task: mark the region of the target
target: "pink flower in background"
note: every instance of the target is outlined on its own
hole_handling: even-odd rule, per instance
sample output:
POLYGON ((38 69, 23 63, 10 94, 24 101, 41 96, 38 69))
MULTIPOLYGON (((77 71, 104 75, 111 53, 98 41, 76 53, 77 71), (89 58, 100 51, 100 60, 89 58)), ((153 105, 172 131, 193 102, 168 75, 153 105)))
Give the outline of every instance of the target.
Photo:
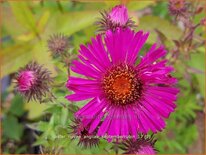
POLYGON ((169 4, 168 7, 170 14, 176 16, 180 15, 184 15, 187 10, 187 4, 185 0, 169 0, 169 4))
POLYGON ((72 71, 83 76, 81 77, 76 77, 72 76, 68 78, 67 87, 75 93, 65 97, 71 101, 80 101, 90 99, 90 101, 76 113, 76 117, 81 119, 84 126, 88 128, 90 134, 98 127, 97 136, 126 136, 130 135, 137 138, 137 133, 140 132, 145 134, 151 131, 155 133, 165 128, 165 122, 163 118, 168 118, 171 112, 173 112, 176 106, 174 102, 176 101, 177 97, 178 89, 173 86, 178 81, 169 74, 173 71, 173 67, 166 66, 167 60, 161 59, 165 57, 166 52, 163 47, 157 47, 155 43, 146 54, 143 58, 138 55, 140 51, 147 39, 149 34, 145 34, 141 31, 136 33, 129 29, 117 29, 115 32, 107 31, 104 37, 97 35, 87 47, 83 45, 80 46, 79 55, 78 54, 79 60, 73 61, 71 68, 72 71))
POLYGON ((123 5, 118 5, 116 6, 109 12, 108 17, 113 23, 118 24, 121 26, 125 25, 129 19, 128 15, 128 11, 126 7, 123 5))
POLYGON ((42 101, 42 97, 46 96, 46 95, 49 91, 52 80, 50 76, 51 73, 45 68, 41 65, 40 65, 36 62, 30 62, 32 63, 28 63, 25 67, 20 69, 16 76, 16 87, 17 91, 21 94, 29 101, 32 99, 35 100, 39 100, 40 102, 42 101))
POLYGON ((98 30, 100 33, 104 33, 108 30, 110 30, 114 31, 118 28, 132 28, 136 27, 134 21, 131 20, 128 15, 128 11, 126 7, 123 5, 117 5, 109 12, 103 11, 105 12, 101 12, 102 18, 98 21, 96 23, 99 28, 98 30))

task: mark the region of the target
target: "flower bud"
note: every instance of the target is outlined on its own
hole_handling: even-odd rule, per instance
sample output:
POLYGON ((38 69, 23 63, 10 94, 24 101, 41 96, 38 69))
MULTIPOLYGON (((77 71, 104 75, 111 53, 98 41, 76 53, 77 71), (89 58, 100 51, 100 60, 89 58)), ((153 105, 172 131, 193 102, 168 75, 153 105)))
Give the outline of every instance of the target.
POLYGON ((61 34, 54 34, 56 35, 52 35, 48 41, 48 45, 49 51, 51 51, 54 56, 57 56, 62 54, 68 50, 69 48, 69 42, 67 37, 61 34))
POLYGON ((118 5, 116 6, 112 9, 108 15, 108 17, 113 23, 118 25, 123 26, 126 24, 129 19, 128 15, 128 11, 126 7, 123 5, 118 5))
MULTIPOLYGON (((72 130, 71 134, 75 137, 79 137, 79 140, 78 145, 80 145, 84 147, 85 148, 91 148, 93 146, 97 146, 99 143, 99 138, 96 138, 95 136, 96 131, 92 133, 89 133, 88 129, 82 125, 81 120, 76 118, 73 122, 73 125, 71 125, 68 127, 72 130)), ((72 140, 74 139, 73 137, 72 140)))
POLYGON ((29 101, 33 99, 33 100, 37 100, 41 102, 43 97, 46 96, 47 93, 50 92, 50 85, 52 82, 52 80, 50 76, 51 73, 45 68, 41 65, 40 65, 36 62, 32 62, 28 64, 25 67, 20 69, 17 74, 15 78, 16 80, 16 87, 17 91, 21 94, 29 101))
POLYGON ((118 5, 113 8, 112 9, 111 11, 107 12, 108 11, 101 12, 102 18, 100 18, 100 20, 96 22, 96 25, 99 27, 98 32, 100 33, 104 33, 108 30, 112 30, 113 32, 118 28, 132 28, 136 27, 134 23, 135 22, 131 20, 128 15, 128 11, 126 7, 123 5, 118 5))
POLYGON ((125 151, 124 154, 145 154, 149 155, 147 154, 153 155, 151 154, 156 154, 157 151, 156 150, 154 147, 154 145, 156 141, 153 137, 153 134, 151 137, 147 137, 144 135, 140 135, 137 140, 130 139, 125 141, 121 144, 119 145, 123 145, 119 148, 121 148, 125 151))
POLYGON ((169 3, 168 8, 171 15, 175 16, 179 16, 184 15, 184 12, 185 14, 187 10, 187 6, 185 0, 169 0, 169 3))
POLYGON ((36 80, 35 73, 32 71, 24 71, 20 72, 20 73, 17 79, 19 87, 19 91, 22 92, 29 91, 27 90, 31 89, 31 87, 35 84, 36 80))

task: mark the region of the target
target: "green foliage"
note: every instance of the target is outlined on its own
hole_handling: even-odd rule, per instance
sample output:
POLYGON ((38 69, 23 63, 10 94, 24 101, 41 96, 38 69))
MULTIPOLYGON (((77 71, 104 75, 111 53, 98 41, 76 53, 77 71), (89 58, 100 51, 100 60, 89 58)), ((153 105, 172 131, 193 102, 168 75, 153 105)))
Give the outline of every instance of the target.
POLYGON ((194 73, 194 77, 197 79, 198 85, 199 88, 197 89, 200 90, 201 95, 205 97, 205 49, 203 48, 201 48, 199 52, 199 53, 192 54, 191 56, 191 60, 188 64, 189 66, 198 70, 199 70, 199 73, 195 74, 194 73))
MULTIPOLYGON (((9 46, 4 49, 0 54, 1 57, 3 57, 2 61, 2 76, 4 76, 15 71, 20 67, 24 66, 26 64, 34 58, 41 63, 49 65, 51 70, 53 68, 49 54, 46 48, 46 40, 48 40, 49 36, 55 33, 63 33, 69 36, 76 32, 80 31, 82 29, 86 28, 94 22, 98 15, 97 11, 74 12, 62 14, 59 12, 52 13, 52 15, 50 11, 44 11, 39 21, 37 21, 31 17, 31 10, 28 14, 28 6, 26 7, 27 3, 23 2, 19 3, 15 2, 9 2, 12 6, 12 10, 15 16, 19 21, 23 21, 27 23, 26 25, 22 23, 28 30, 28 32, 17 37, 17 39, 22 42, 12 45, 14 46, 9 46), (36 38, 34 35, 31 34, 36 34, 36 38), (17 11, 20 9, 22 11, 17 11), (15 63, 17 65, 12 65, 15 63), (32 20, 32 23, 29 21, 32 20)), ((4 29, 8 25, 3 25, 4 29)), ((12 23, 7 23, 10 24, 12 23)))
POLYGON ((166 3, 163 1, 161 2, 159 2, 158 5, 153 6, 152 12, 153 10, 153 15, 158 16, 162 18, 169 18, 168 7, 168 3, 166 3))
POLYGON ((19 124, 17 118, 11 115, 9 115, 5 117, 2 123, 4 131, 3 129, 3 135, 7 138, 19 141, 21 137, 23 132, 23 128, 22 124, 19 124))
MULTIPOLYGON (((84 149, 77 145, 79 139, 71 140, 69 133, 71 132, 68 126, 71 125, 76 109, 85 105, 87 101, 72 103, 68 102, 64 97, 70 93, 64 86, 68 78, 67 69, 58 57, 53 59, 47 48, 47 41, 50 35, 57 33, 62 33, 68 36, 70 43, 73 47, 67 52, 70 54, 77 54, 79 49, 79 44, 86 44, 90 42, 90 38, 94 37, 96 28, 93 23, 99 16, 99 11, 110 8, 120 2, 112 2, 106 1, 99 3, 84 3, 68 1, 18 2, 8 1, 3 4, 3 23, 2 27, 3 37, 2 45, 3 49, 0 54, 2 64, 1 73, 2 77, 12 74, 29 62, 34 59, 43 64, 51 71, 54 78, 54 87, 52 91, 57 98, 54 102, 40 104, 36 102, 25 103, 21 96, 16 95, 10 99, 10 95, 16 94, 13 90, 13 84, 3 95, 3 114, 2 118, 3 134, 3 139, 2 146, 6 146, 7 142, 12 141, 19 143, 14 153, 27 153, 28 148, 27 144, 22 144, 21 141, 26 136, 24 133, 26 129, 33 131, 34 135, 30 134, 35 140, 31 145, 40 147, 41 153, 62 154, 116 154, 111 148, 112 144, 103 139, 100 140, 100 144, 98 148, 84 149)), ((158 141, 155 146, 160 153, 187 153, 188 148, 197 138, 198 134, 197 127, 194 123, 197 111, 202 111, 203 109, 197 96, 199 95, 205 99, 205 51, 203 45, 196 50, 190 54, 190 59, 185 59, 184 51, 180 51, 181 60, 177 60, 174 65, 175 69, 174 75, 179 79, 178 85, 180 91, 175 112, 171 114, 170 118, 166 120, 167 126, 163 132, 157 134, 158 141), (185 73, 188 73, 189 78, 185 78, 185 73)), ((141 51, 141 55, 147 51, 153 43, 157 41, 158 36, 167 47, 169 53, 166 57, 170 58, 174 44, 173 40, 177 40, 181 37, 182 31, 177 25, 172 24, 171 19, 168 13, 166 2, 140 1, 142 2, 130 1, 127 5, 130 11, 134 13, 136 18, 137 11, 143 10, 144 8, 148 8, 152 9, 152 14, 140 17, 137 30, 149 31, 150 35, 147 43, 141 51)), ((12 153, 8 147, 4 147, 4 153, 12 153)), ((202 13, 195 20, 197 23, 202 17, 202 13)), ((200 34, 203 30, 199 28, 195 34, 200 34)), ((71 77, 78 74, 71 72, 71 77)))
POLYGON ((18 141, 20 141, 21 138, 23 133, 24 127, 18 120, 18 117, 22 116, 24 113, 23 104, 23 100, 21 96, 17 95, 18 96, 15 96, 11 103, 10 109, 4 112, 8 114, 4 116, 6 117, 3 117, 2 125, 3 127, 3 140, 10 139, 18 141))
POLYGON ((134 1, 130 1, 132 2, 129 2, 127 6, 129 10, 134 11, 143 9, 149 6, 154 5, 155 2, 153 1, 143 1, 137 5, 138 4, 134 1))
POLYGON ((150 35, 148 39, 147 43, 153 44, 157 39, 157 34, 155 33, 155 29, 156 29, 163 33, 167 38, 170 42, 179 38, 181 34, 182 31, 177 27, 169 22, 168 20, 160 18, 161 17, 149 15, 147 16, 143 16, 145 17, 140 18, 140 23, 142 23, 138 26, 138 30, 150 31, 150 35))
POLYGON ((9 113, 10 113, 16 116, 22 116, 24 112, 24 106, 23 102, 24 104, 22 97, 19 95, 18 95, 12 100, 10 110, 9 108, 9 113))
POLYGON ((35 21, 36 21, 34 16, 30 9, 29 8, 28 3, 24 2, 12 2, 10 1, 9 3, 10 5, 14 15, 19 22, 20 24, 21 22, 21 26, 25 27, 27 30, 31 30, 30 31, 35 33, 36 35, 37 33, 36 25, 35 21))

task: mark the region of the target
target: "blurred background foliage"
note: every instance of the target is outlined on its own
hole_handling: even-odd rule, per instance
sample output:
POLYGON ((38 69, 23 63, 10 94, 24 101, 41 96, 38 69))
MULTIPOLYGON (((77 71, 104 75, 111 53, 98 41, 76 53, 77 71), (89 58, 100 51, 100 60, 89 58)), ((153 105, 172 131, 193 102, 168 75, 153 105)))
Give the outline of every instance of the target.
MULTIPOLYGON (((1 106, 1 120, 3 128, 1 146, 3 153, 53 153, 82 154, 115 154, 114 150, 110 149, 113 145, 102 139, 98 148, 84 149, 77 145, 78 140, 71 141, 68 135, 69 131, 68 126, 72 121, 74 109, 85 104, 87 102, 80 102, 73 104, 69 102, 63 97, 69 93, 66 89, 64 85, 68 78, 67 69, 58 59, 53 59, 47 48, 47 41, 52 34, 61 33, 67 35, 73 48, 70 52, 74 54, 78 53, 79 45, 81 44, 88 43, 95 34, 96 27, 93 23, 100 17, 99 11, 107 10, 115 5, 120 3, 120 1, 103 1, 99 2, 69 1, 39 0, 41 1, 1 1, 2 17, 1 33, 2 31, 1 41, 2 49, 0 53, 1 61, 1 89, 2 93, 1 106), (52 90, 62 104, 56 103, 41 104, 33 102, 26 103, 21 96, 14 91, 14 84, 12 80, 13 75, 19 68, 25 66, 30 60, 35 60, 49 68, 52 72, 55 79, 55 84, 60 86, 52 90)), ((157 135, 158 140, 155 146, 160 153, 190 153, 196 151, 195 153, 203 153, 204 145, 204 125, 205 77, 205 49, 203 45, 195 49, 190 51, 189 56, 180 50, 179 59, 173 63, 176 69, 174 75, 180 80, 178 85, 181 89, 177 103, 177 109, 167 121, 167 126, 165 130, 157 135), (184 59, 187 55, 190 59, 184 59)), ((172 18, 168 12, 167 1, 131 1, 125 0, 131 16, 138 26, 136 30, 150 31, 150 36, 142 52, 143 53, 155 42, 159 39, 164 42, 169 52, 172 52, 175 43, 172 40, 177 40, 181 37, 182 31, 181 26, 173 23, 172 18)), ((204 39, 205 37, 205 30, 203 26, 196 29, 195 34, 204 39)), ((197 23, 205 16, 203 12, 194 17, 194 22, 197 23)), ((204 6, 204 1, 199 4, 204 6)), ((168 57, 169 59, 171 54, 169 53, 168 57)))

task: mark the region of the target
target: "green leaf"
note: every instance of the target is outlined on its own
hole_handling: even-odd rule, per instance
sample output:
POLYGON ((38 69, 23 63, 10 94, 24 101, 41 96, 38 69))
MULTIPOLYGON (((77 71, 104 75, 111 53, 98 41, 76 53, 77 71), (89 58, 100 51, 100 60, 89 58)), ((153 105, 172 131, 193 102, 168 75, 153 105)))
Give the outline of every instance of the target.
POLYGON ((21 140, 20 139, 23 133, 23 125, 18 123, 18 122, 17 118, 11 115, 7 115, 3 120, 3 124, 2 122, 3 128, 3 135, 11 139, 19 141, 17 140, 21 140))
POLYGON ((106 3, 107 8, 111 8, 114 7, 114 6, 119 4, 119 1, 104 1, 105 5, 106 3))
MULTIPOLYGON (((36 27, 39 33, 43 33, 45 29, 45 28, 50 16, 50 12, 48 11, 44 11, 46 12, 43 12, 41 17, 40 18, 37 22, 37 23, 36 27)), ((19 35, 16 39, 23 41, 28 41, 34 39, 36 37, 35 34, 29 31, 30 32, 27 32, 21 35, 19 35)), ((40 34, 38 34, 39 39, 40 38, 40 34)))
POLYGON ((203 52, 195 53, 191 54, 191 61, 187 64, 193 68, 195 68, 203 72, 203 73, 198 74, 194 74, 198 81, 198 85, 200 90, 200 92, 204 97, 205 95, 205 71, 204 73, 205 69, 205 53, 203 48, 203 52))
POLYGON ((38 33, 37 29, 36 28, 36 21, 34 16, 29 7, 27 2, 20 2, 8 1, 16 18, 22 25, 23 26, 27 28, 27 29, 32 31, 33 33, 37 35, 38 33))
POLYGON ((142 30, 151 32, 149 37, 147 43, 153 44, 157 39, 157 34, 155 33, 155 29, 156 29, 166 36, 170 41, 175 40, 177 40, 180 36, 182 32, 180 29, 168 21, 157 16, 148 15, 150 16, 144 16, 140 18, 140 22, 138 28, 138 30, 142 30))
POLYGON ((176 112, 174 116, 179 119, 183 121, 186 119, 188 119, 195 118, 196 114, 195 111, 197 110, 201 110, 202 108, 203 107, 199 106, 196 100, 195 94, 191 94, 190 92, 186 92, 182 97, 178 99, 177 104, 177 108, 176 112))
POLYGON ((144 8, 150 6, 148 5, 152 5, 156 2, 152 1, 129 1, 128 5, 127 6, 128 9, 134 11, 144 9, 144 8))
MULTIPOLYGON (((145 8, 146 7, 155 3, 154 1, 136 1, 128 0, 127 3, 128 1, 127 6, 127 8, 132 11, 140 10, 145 8)), ((104 2, 107 6, 107 8, 111 9, 113 7, 120 4, 120 0, 118 1, 104 1, 104 2)))
POLYGON ((27 150, 27 147, 28 146, 24 145, 20 147, 15 151, 15 154, 22 154, 20 153, 24 154, 27 150))
POLYGON ((156 4, 158 5, 155 5, 152 9, 153 13, 152 14, 156 16, 164 17, 165 18, 166 17, 172 17, 170 16, 169 16, 168 11, 169 11, 168 8, 168 2, 166 1, 161 1, 156 4))
MULTIPOLYGON (((49 36, 55 32, 56 33, 63 33, 67 35, 70 35, 87 27, 93 23, 98 15, 99 14, 95 11, 84 11, 80 12, 74 12, 62 14, 58 13, 54 14, 50 20, 49 21, 48 25, 45 30, 46 30, 45 33, 41 34, 41 41, 39 40, 34 40, 27 42, 23 42, 16 44, 13 45, 15 46, 10 46, 0 53, 0 55, 3 59, 2 60, 3 65, 2 66, 2 77, 6 75, 16 71, 19 67, 23 67, 25 65, 30 61, 35 59, 36 60, 40 63, 47 64, 47 68, 48 66, 53 72, 53 65, 47 48, 46 41, 49 37, 49 36)), ((45 14, 44 17, 46 19, 48 18, 48 14, 45 14)))
POLYGON ((57 131, 58 135, 65 136, 67 139, 68 133, 68 131, 66 127, 58 126, 56 128, 56 133, 57 131))
POLYGON ((39 30, 39 32, 42 32, 46 25, 48 21, 50 16, 50 12, 48 11, 44 11, 46 12, 43 12, 41 17, 37 23, 37 26, 39 30))
POLYGON ((44 137, 38 137, 37 140, 31 145, 33 146, 46 145, 48 142, 46 138, 44 137))
POLYGON ((47 130, 49 127, 49 123, 47 122, 40 121, 38 124, 37 130, 45 132, 43 131, 47 131, 47 130))
MULTIPOLYGON (((16 19, 14 15, 12 14, 12 10, 7 7, 2 6, 1 9, 2 7, 2 31, 3 31, 2 33, 2 37, 9 35, 13 37, 14 36, 16 36, 26 32, 28 30, 20 24, 16 19), (4 35, 4 30, 6 31, 4 35), (15 28, 14 30, 14 26, 15 24, 15 28)), ((4 43, 5 42, 1 43, 4 44, 4 43)))
POLYGON ((15 150, 15 154, 20 154, 20 153, 24 154, 27 150, 27 146, 25 145, 24 145, 19 148, 17 148, 16 152, 15 150))
POLYGON ((54 105, 45 110, 45 112, 54 113, 61 114, 62 108, 60 105, 54 105))
POLYGON ((46 42, 38 41, 32 41, 28 42, 24 42, 20 44, 17 44, 13 46, 11 46, 5 49, 0 53, 0 57, 2 57, 2 74, 1 72, 2 77, 16 71, 17 70, 21 67, 25 66, 29 61, 34 60, 38 61, 39 63, 46 64, 48 69, 54 73, 54 67, 51 61, 51 57, 50 57, 49 53, 46 48, 46 42))
POLYGON ((28 119, 31 119, 32 120, 41 116, 48 107, 49 106, 45 104, 41 104, 37 102, 31 101, 28 103, 24 104, 25 108, 26 111, 27 109, 28 113, 28 119))
POLYGON ((181 144, 174 140, 168 140, 167 143, 168 143, 168 147, 170 148, 171 153, 177 152, 177 151, 181 153, 186 153, 185 150, 185 149, 181 144))
POLYGON ((28 43, 15 44, 17 45, 11 46, 9 47, 0 52, 0 56, 2 59, 1 61, 2 65, 1 72, 1 76, 4 77, 4 76, 16 71, 19 67, 22 67, 31 60, 32 60, 31 50, 32 48, 31 44, 27 42, 28 43))
POLYGON ((24 112, 24 103, 22 97, 19 95, 17 95, 17 97, 16 95, 12 101, 11 108, 10 106, 9 112, 10 112, 15 115, 17 116, 21 116, 24 112))
POLYGON ((189 124, 191 125, 187 126, 181 134, 183 137, 184 135, 184 140, 181 139, 181 137, 178 137, 182 144, 186 146, 188 146, 192 144, 193 144, 193 143, 198 137, 198 133, 197 126, 194 124, 189 124))
POLYGON ((62 125, 66 125, 68 118, 68 109, 66 108, 62 108, 61 117, 61 123, 62 125))
POLYGON ((54 33, 64 33, 64 34, 69 36, 74 33, 79 31, 93 24, 99 15, 100 14, 96 11, 80 11, 78 12, 71 12, 63 14, 59 13, 54 14, 48 24, 48 26, 46 30, 46 35, 48 35, 48 36, 54 33))

